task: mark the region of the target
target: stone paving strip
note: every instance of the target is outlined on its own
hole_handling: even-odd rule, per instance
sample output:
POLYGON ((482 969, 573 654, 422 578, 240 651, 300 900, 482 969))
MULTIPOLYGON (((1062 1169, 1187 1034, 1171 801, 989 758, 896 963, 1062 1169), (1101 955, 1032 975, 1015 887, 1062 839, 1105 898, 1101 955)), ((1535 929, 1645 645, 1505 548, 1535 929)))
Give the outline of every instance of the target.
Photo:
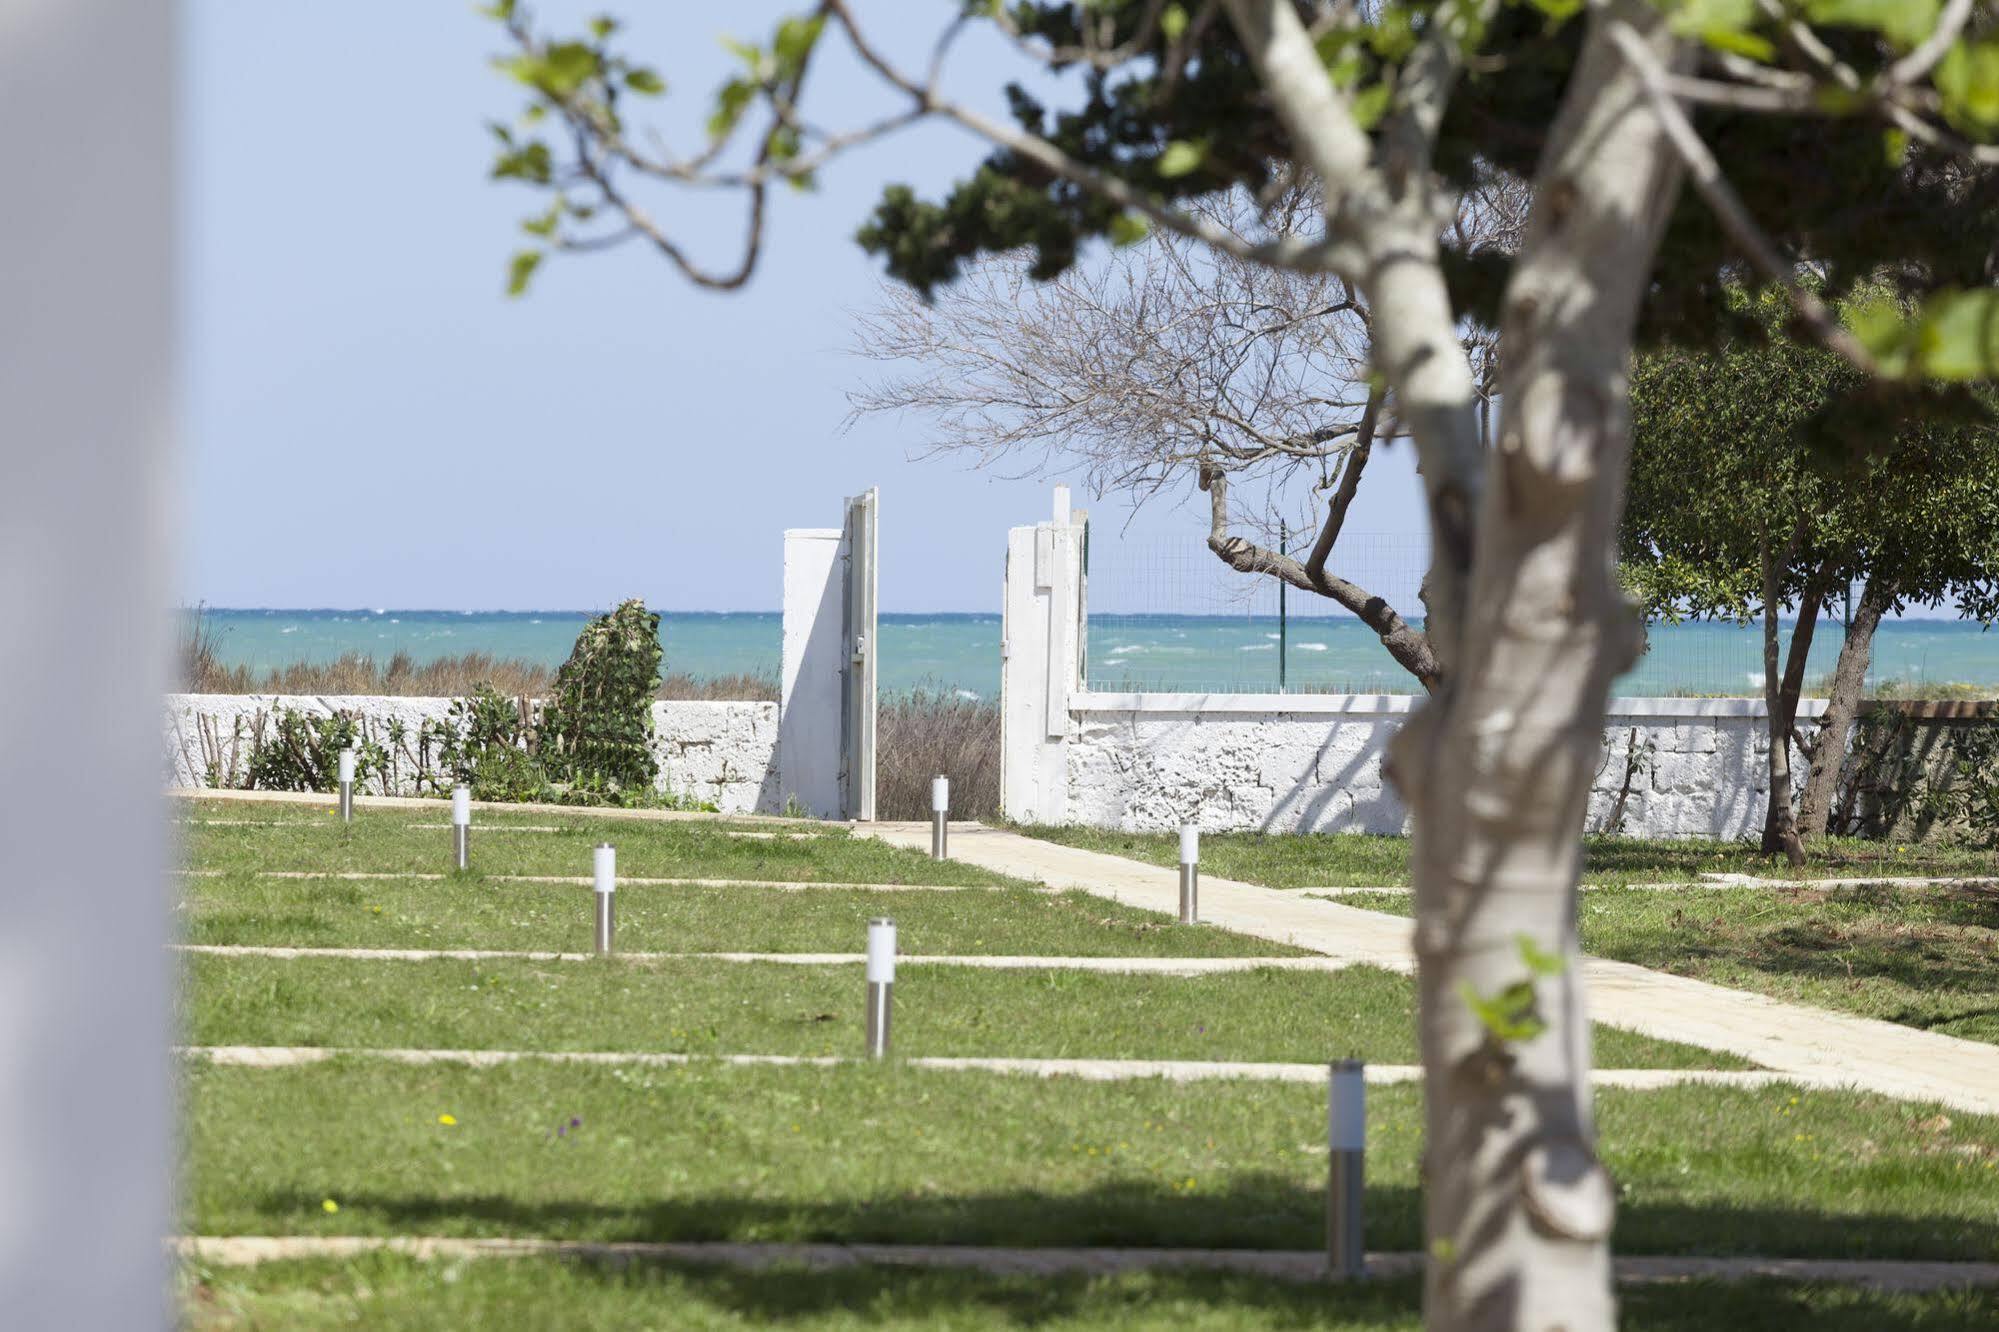
MULTIPOLYGON (((1006 891, 1010 885, 990 884, 920 884, 712 878, 631 877, 622 874, 617 877, 617 887, 646 886, 775 889, 791 891, 828 890, 899 892, 937 892, 1006 891)), ((396 871, 266 871, 247 871, 249 877, 280 880, 397 881, 441 882, 461 877, 444 873, 396 871)), ((591 876, 535 875, 480 875, 486 883, 501 883, 590 886, 595 882, 591 876)), ((172 872, 185 877, 219 877, 232 871, 182 868, 172 872)), ((1054 889, 1029 887, 1027 891, 1050 892, 1054 889)))
MULTIPOLYGON (((1617 884, 1582 883, 1582 892, 1652 891, 1685 893, 1745 889, 1793 890, 1817 888, 1901 888, 1954 887, 1999 890, 1999 880, 1980 878, 1855 877, 1811 879, 1770 879, 1738 874, 1705 874, 1697 881, 1664 881, 1617 884)), ((1406 896, 1414 891, 1407 885, 1360 885, 1312 886, 1284 891, 1300 892, 1326 900, 1370 894, 1406 896)))
MULTIPOLYGON (((422 1260, 525 1257, 555 1257, 616 1261, 659 1261, 760 1270, 783 1268, 823 1271, 875 1266, 951 1268, 995 1275, 1105 1275, 1125 1272, 1209 1270, 1302 1282, 1326 1279, 1326 1254, 1316 1251, 1143 1248, 1039 1248, 982 1246, 757 1242, 617 1242, 503 1238, 470 1239, 412 1236, 191 1236, 168 1241, 177 1256, 226 1267, 315 1258, 347 1258, 384 1250, 422 1260)), ((1739 1281, 1762 1279, 1847 1285, 1881 1291, 1913 1293, 1999 1285, 1999 1263, 1619 1255, 1613 1259, 1617 1281, 1630 1284, 1700 1280, 1739 1281)), ((1377 1277, 1402 1277, 1422 1271, 1422 1255, 1404 1252, 1367 1254, 1368 1273, 1377 1277)))
MULTIPOLYGON (((177 1054, 226 1067, 273 1069, 305 1066, 342 1058, 370 1059, 413 1065, 452 1064, 484 1068, 524 1062, 580 1063, 596 1065, 679 1066, 703 1063, 736 1066, 828 1067, 879 1062, 858 1057, 762 1054, 694 1054, 668 1052, 417 1049, 388 1047, 177 1046, 177 1054)), ((909 1068, 1107 1082, 1155 1079, 1178 1083, 1230 1080, 1323 1085, 1328 1079, 1328 1064, 1242 1061, 921 1056, 896 1059, 896 1063, 909 1068)), ((1596 1069, 1591 1074, 1594 1087, 1645 1091, 1692 1084, 1752 1089, 1777 1086, 1826 1091, 1852 1090, 1851 1085, 1828 1078, 1750 1070, 1648 1069, 1596 1069)), ((1421 1081, 1424 1072, 1419 1065, 1369 1064, 1364 1073, 1369 1084, 1391 1085, 1421 1081)))
MULTIPOLYGON (((1968 1112, 1999 1114, 1999 1047, 1868 1018, 1833 1013, 1619 962, 1586 957, 1584 964, 1590 1018, 1646 1035, 1733 1053, 1767 1069, 1909 1100, 1936 1102, 1968 1112)), ((1404 972, 1414 972, 1410 920, 1289 891, 1202 875, 1200 918, 1221 928, 1404 972)), ((1079 889, 1131 906, 1167 914, 1178 912, 1178 871, 981 826, 952 836, 951 859, 1060 889, 1079 889)), ((904 848, 928 848, 928 826, 914 823, 858 825, 856 831, 904 848)))
MULTIPOLYGON (((1224 957, 1214 958, 982 955, 904 955, 897 956, 897 966, 944 966, 1005 970, 1072 970, 1099 973, 1191 977, 1265 969, 1322 972, 1341 971, 1352 964, 1342 959, 1326 957, 1224 957)), ((178 944, 170 946, 181 952, 230 957, 264 957, 278 959, 342 959, 359 961, 508 960, 551 962, 595 962, 596 953, 548 951, 337 948, 279 946, 178 944)), ((865 953, 618 952, 613 960, 638 962, 703 961, 821 966, 863 964, 865 953)))
MULTIPOLYGON (((332 829, 342 826, 335 821, 271 820, 228 818, 190 818, 174 820, 179 826, 198 827, 312 828, 332 829)), ((837 836, 845 833, 845 827, 820 831, 751 831, 727 828, 713 830, 722 835, 738 838, 766 840, 804 839, 837 836)), ((479 823, 474 826, 480 834, 495 833, 556 834, 583 831, 577 827, 492 823, 479 823)), ((447 823, 425 823, 406 825, 415 830, 438 831, 450 830, 454 825, 447 823)))

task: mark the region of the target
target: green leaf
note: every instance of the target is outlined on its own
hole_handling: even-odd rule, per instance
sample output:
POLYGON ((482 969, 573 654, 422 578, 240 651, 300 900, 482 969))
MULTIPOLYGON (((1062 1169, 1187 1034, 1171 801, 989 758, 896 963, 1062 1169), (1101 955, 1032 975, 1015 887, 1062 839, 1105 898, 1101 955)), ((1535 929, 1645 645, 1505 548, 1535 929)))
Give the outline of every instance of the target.
POLYGON ((513 18, 516 11, 516 0, 494 0, 494 3, 478 7, 477 11, 484 16, 503 22, 508 22, 513 18))
POLYGON ((522 230, 528 234, 545 238, 553 235, 559 224, 563 209, 563 203, 559 200, 543 214, 526 220, 522 223, 522 230))
POLYGON ((1386 112, 1390 104, 1392 90, 1386 82, 1380 82, 1363 89, 1354 95, 1351 102, 1351 109, 1354 119, 1363 130, 1372 129, 1386 112))
POLYGON ((1700 30, 1698 36, 1710 48, 1742 56, 1760 63, 1770 63, 1777 53, 1774 44, 1767 39, 1749 32, 1731 29, 1710 27, 1700 30))
POLYGON ((745 78, 736 78, 725 83, 717 94, 716 108, 709 118, 707 129, 711 138, 718 139, 725 137, 734 129, 758 93, 758 86, 745 78))
POLYGON ((823 28, 824 20, 821 15, 808 19, 789 17, 781 22, 774 37, 772 50, 778 80, 787 82, 797 76, 817 41, 823 28))
POLYGON ((656 71, 647 67, 635 67, 626 71, 624 78, 624 85, 632 91, 643 95, 654 96, 663 95, 666 91, 666 84, 656 71))
POLYGON ((608 15, 600 15, 590 20, 589 27, 591 32, 599 41, 603 41, 612 35, 619 27, 618 20, 608 15))
POLYGON ((506 291, 509 296, 518 297, 524 294, 533 275, 544 257, 540 250, 523 250, 515 254, 510 261, 506 291))
POLYGON ((1944 114, 1955 126, 1975 134, 1985 134, 1999 129, 1999 42, 1973 43, 1962 40, 1954 44, 1937 66, 1933 80, 1943 99, 1944 114))
POLYGON ((1513 982, 1492 997, 1481 996, 1469 982, 1462 983, 1460 992, 1468 1006, 1495 1041, 1501 1044, 1515 1044, 1533 1039, 1546 1030, 1546 1023, 1538 1013, 1534 986, 1531 980, 1513 982))
POLYGON ((1185 140, 1175 140, 1168 144, 1155 163, 1155 169, 1160 178, 1173 179, 1185 176, 1199 169, 1206 159, 1207 151, 1205 145, 1185 140))
POLYGON ((1585 0, 1531 0, 1532 6, 1557 23, 1563 22, 1581 12, 1584 6, 1585 0))
POLYGON ((536 184, 548 184, 552 175, 552 157, 548 145, 544 141, 534 140, 502 153, 496 158, 491 173, 492 179, 517 179, 536 184))
POLYGON ((1167 5, 1162 12, 1159 21, 1160 30, 1168 42, 1177 42, 1186 31, 1189 25, 1189 17, 1185 9, 1178 3, 1167 5))
POLYGON ((1930 377, 1952 380, 1971 380, 1999 375, 1999 289, 1988 288, 1969 291, 1946 292, 1931 298, 1924 309, 1918 343, 1921 368, 1930 377))
POLYGON ((1918 44, 1935 29, 1940 14, 1941 0, 1807 0, 1803 11, 1810 23, 1868 29, 1878 32, 1898 46, 1907 49, 1918 44))
POLYGON ((1107 230, 1108 237, 1114 246, 1123 247, 1139 243, 1150 234, 1150 225, 1142 215, 1128 212, 1119 215, 1112 220, 1107 230))
POLYGON ((1567 968, 1566 960, 1561 955, 1541 949, 1531 936, 1523 933, 1516 936, 1516 942, 1523 962, 1534 975, 1548 977, 1562 974, 1567 968))

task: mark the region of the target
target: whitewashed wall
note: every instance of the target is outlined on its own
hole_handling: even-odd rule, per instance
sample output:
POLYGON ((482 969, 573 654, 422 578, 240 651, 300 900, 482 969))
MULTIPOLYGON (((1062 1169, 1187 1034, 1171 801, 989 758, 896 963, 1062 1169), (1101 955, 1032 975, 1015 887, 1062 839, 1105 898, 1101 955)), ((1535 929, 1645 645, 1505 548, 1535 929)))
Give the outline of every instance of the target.
MULTIPOLYGON (((1417 700, 1406 696, 1084 694, 1072 696, 1061 746, 1066 777, 1060 821, 1122 830, 1162 830, 1190 819, 1211 830, 1406 832, 1407 812, 1381 773, 1387 743, 1417 700)), ((1760 831, 1767 794, 1765 722, 1760 700, 1613 699, 1590 805, 1589 827, 1646 836, 1742 837, 1760 831)), ((1805 717, 1823 711, 1822 700, 1801 703, 1805 717)), ((1009 809, 1009 815, 1031 821, 1037 810, 1009 809)))
MULTIPOLYGON (((660 763, 662 788, 697 800, 713 802, 725 813, 778 812, 782 804, 777 773, 778 704, 752 701, 656 701, 654 752, 660 763)), ((391 696, 307 696, 175 694, 166 698, 164 743, 168 783, 179 788, 208 786, 210 764, 242 772, 259 722, 267 726, 277 709, 288 708, 318 716, 342 711, 360 717, 371 739, 387 746, 391 723, 399 721, 412 739, 423 722, 446 719, 453 699, 391 696)), ((398 762, 394 794, 410 794, 415 764, 398 762)))

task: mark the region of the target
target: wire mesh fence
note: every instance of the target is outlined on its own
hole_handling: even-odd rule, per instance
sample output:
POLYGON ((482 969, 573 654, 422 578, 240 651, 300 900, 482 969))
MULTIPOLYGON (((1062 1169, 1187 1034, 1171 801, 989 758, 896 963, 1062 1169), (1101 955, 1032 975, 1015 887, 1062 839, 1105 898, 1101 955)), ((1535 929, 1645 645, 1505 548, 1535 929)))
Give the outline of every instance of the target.
MULTIPOLYGON (((1184 538, 1117 539, 1092 531, 1088 558, 1088 629, 1084 672, 1090 689, 1105 691, 1208 692, 1415 693, 1421 686, 1386 653, 1373 630, 1331 600, 1284 586, 1274 577, 1244 575, 1224 565, 1193 531, 1184 538)), ((1762 684, 1762 641, 1758 625, 1706 622, 1654 623, 1648 627, 1646 652, 1613 688, 1621 697, 1759 696, 1762 684)), ((1884 622, 1876 636, 1868 684, 1873 691, 1918 694, 1999 691, 1999 636, 1967 621, 1931 618, 1884 622)), ((1425 538, 1408 534, 1343 534, 1328 568, 1391 604, 1411 625, 1422 626, 1423 608, 1419 593, 1430 553, 1425 538)), ((1823 694, 1843 641, 1842 607, 1836 603, 1817 629, 1806 672, 1806 692, 1823 694)), ((1301 539, 1294 539, 1291 553, 1302 558, 1301 539)))

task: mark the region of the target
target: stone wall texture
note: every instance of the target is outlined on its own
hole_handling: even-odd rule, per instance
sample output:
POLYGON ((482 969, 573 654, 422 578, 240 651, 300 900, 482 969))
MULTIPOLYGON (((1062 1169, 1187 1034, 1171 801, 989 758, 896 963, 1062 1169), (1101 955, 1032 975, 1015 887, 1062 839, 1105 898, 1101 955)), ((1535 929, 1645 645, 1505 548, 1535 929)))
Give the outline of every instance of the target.
MULTIPOLYGON (((308 696, 176 694, 165 699, 164 756, 167 783, 178 788, 240 784, 256 736, 280 708, 325 716, 339 711, 357 716, 369 738, 390 750, 392 767, 382 784, 387 794, 413 794, 425 761, 413 740, 423 723, 447 718, 453 699, 387 696, 308 696), (390 742, 397 728, 407 737, 398 745, 390 742)), ((770 702, 663 701, 654 703, 655 740, 663 789, 717 806, 725 813, 778 812, 780 801, 777 770, 778 705, 770 702)))
MULTIPOLYGON (((1387 743, 1407 715, 1408 700, 1272 698, 1259 710, 1255 699, 1201 700, 1199 712, 1163 699, 1082 695, 1064 747, 1067 773, 1066 822, 1132 831, 1164 830, 1190 819, 1209 830, 1406 832, 1407 811, 1382 775, 1387 743)), ((1738 838, 1760 832, 1767 797, 1767 741, 1761 703, 1753 700, 1627 700, 1614 700, 1590 801, 1589 828, 1641 836, 1738 838)), ((1824 706, 1808 702, 1801 712, 1808 714, 1824 706)))

